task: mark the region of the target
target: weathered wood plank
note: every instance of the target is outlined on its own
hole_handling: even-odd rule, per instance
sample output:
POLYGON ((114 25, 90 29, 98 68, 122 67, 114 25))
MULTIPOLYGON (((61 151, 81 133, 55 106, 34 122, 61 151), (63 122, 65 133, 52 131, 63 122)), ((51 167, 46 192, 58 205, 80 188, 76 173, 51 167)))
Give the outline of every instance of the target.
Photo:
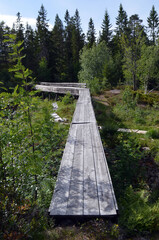
POLYGON ((71 180, 72 167, 74 155, 74 149, 76 140, 76 136, 77 126, 75 125, 73 126, 71 125, 69 133, 68 140, 67 140, 64 152, 59 171, 57 180, 56 185, 53 196, 50 206, 49 211, 50 211, 50 215, 66 215, 68 198, 69 198, 70 178, 71 180))
POLYGON ((91 136, 92 140, 94 157, 95 161, 95 165, 97 180, 98 195, 99 201, 100 215, 104 216, 104 215, 108 216, 109 215, 116 215, 117 206, 115 196, 113 190, 112 182, 110 176, 108 167, 105 156, 99 133, 97 126, 93 124, 90 125, 91 129, 91 136))
POLYGON ((67 211, 66 213, 68 216, 73 215, 83 215, 83 180, 84 174, 83 167, 84 163, 83 154, 83 147, 84 149, 83 142, 83 129, 81 125, 78 125, 77 128, 76 137, 77 139, 75 143, 74 154, 73 166, 72 171, 70 182, 69 200, 68 201, 67 207, 67 211))
POLYGON ((92 122, 96 123, 96 121, 92 105, 89 101, 89 103, 77 103, 76 108, 74 113, 72 122, 73 124, 78 123, 88 123, 92 122))
POLYGON ((67 87, 71 87, 82 88, 86 88, 86 83, 72 83, 74 82, 70 83, 64 82, 63 83, 49 82, 40 82, 39 84, 41 85, 52 86, 67 87))
POLYGON ((72 121, 73 125, 75 123, 82 123, 83 121, 82 117, 84 113, 84 106, 82 104, 78 104, 77 102, 76 107, 73 117, 72 121))
POLYGON ((87 215, 99 216, 99 207, 98 196, 97 191, 98 191, 97 187, 96 176, 94 161, 94 158, 92 148, 91 135, 90 128, 89 124, 85 124, 83 125, 84 133, 84 181, 84 215, 89 216, 87 215))
POLYGON ((79 94, 79 90, 82 88, 68 87, 62 87, 56 86, 58 87, 54 86, 49 85, 51 86, 40 85, 37 85, 34 87, 38 90, 40 90, 46 92, 52 92, 56 93, 65 94, 68 92, 69 92, 73 95, 78 96, 79 94))

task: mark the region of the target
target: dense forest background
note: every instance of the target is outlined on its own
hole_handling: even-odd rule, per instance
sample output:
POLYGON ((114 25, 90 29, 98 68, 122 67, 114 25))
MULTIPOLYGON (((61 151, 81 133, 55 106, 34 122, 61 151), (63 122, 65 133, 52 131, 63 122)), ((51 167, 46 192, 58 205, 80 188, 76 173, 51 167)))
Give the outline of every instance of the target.
POLYGON ((106 87, 119 85, 124 83, 133 85, 134 90, 140 88, 144 88, 146 94, 147 89, 157 88, 159 80, 159 73, 158 69, 159 65, 159 49, 158 42, 159 20, 157 11, 153 5, 147 20, 147 26, 144 26, 141 18, 136 14, 129 17, 120 3, 118 14, 116 18, 116 26, 113 30, 108 11, 106 11, 103 20, 98 38, 96 38, 96 31, 92 17, 88 24, 88 30, 86 34, 83 33, 79 11, 76 10, 74 16, 70 16, 68 9, 64 17, 64 24, 57 14, 55 18, 54 26, 52 30, 49 29, 49 22, 47 19, 47 12, 43 5, 41 7, 38 13, 35 31, 28 24, 24 26, 21 21, 21 16, 18 11, 16 21, 11 29, 2 21, 0 25, 0 79, 7 88, 15 85, 15 79, 14 81, 8 71, 9 66, 8 55, 11 50, 8 46, 8 43, 3 41, 5 38, 5 34, 11 33, 15 33, 17 37, 16 41, 23 41, 23 52, 26 56, 23 60, 23 64, 33 72, 33 76, 36 77, 36 82, 44 81, 59 82, 75 82, 80 81, 87 82, 92 91, 97 92, 106 87))

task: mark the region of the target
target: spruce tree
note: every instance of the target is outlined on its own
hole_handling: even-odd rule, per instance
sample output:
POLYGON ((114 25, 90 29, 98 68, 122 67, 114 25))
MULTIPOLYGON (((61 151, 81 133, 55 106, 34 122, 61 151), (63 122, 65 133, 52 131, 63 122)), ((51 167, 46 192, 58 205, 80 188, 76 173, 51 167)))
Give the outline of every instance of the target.
POLYGON ((0 82, 4 83, 0 87, 0 92, 2 88, 1 88, 2 86, 8 89, 8 88, 13 86, 12 82, 11 84, 11 80, 10 73, 8 71, 9 63, 8 59, 8 55, 11 50, 9 46, 8 47, 8 43, 4 41, 6 37, 5 35, 10 33, 10 28, 5 26, 5 24, 2 20, 2 22, 0 22, 0 82))
POLYGON ((102 25, 102 31, 100 37, 100 42, 103 41, 105 41, 107 45, 108 46, 110 42, 112 33, 111 27, 113 26, 110 24, 110 18, 108 14, 108 13, 107 9, 105 12, 104 19, 102 25))
POLYGON ((15 25, 16 37, 17 35, 16 39, 17 43, 19 41, 23 41, 24 39, 24 27, 21 20, 21 16, 19 12, 18 12, 16 16, 17 16, 16 22, 15 25))
POLYGON ((147 17, 148 26, 150 30, 150 37, 152 40, 153 45, 155 45, 157 34, 157 32, 159 24, 159 20, 158 15, 155 9, 154 4, 152 7, 152 11, 151 9, 150 14, 148 18, 147 17))
POLYGON ((67 79, 69 79, 69 81, 75 81, 79 80, 77 78, 78 72, 80 68, 79 59, 79 51, 83 48, 84 44, 84 34, 82 33, 81 22, 78 10, 76 10, 75 15, 72 17, 71 18, 67 9, 65 16, 65 24, 66 22, 65 31, 65 47, 66 61, 67 65, 66 67, 67 75, 67 79))
POLYGON ((126 11, 124 11, 122 4, 120 4, 117 19, 116 17, 116 22, 117 28, 116 26, 116 31, 119 37, 120 37, 123 32, 125 34, 127 30, 128 24, 128 19, 126 11))
POLYGON ((72 36, 72 31, 73 27, 72 18, 71 18, 69 13, 67 9, 66 11, 65 16, 64 20, 65 18, 65 22, 66 26, 65 24, 64 35, 64 46, 65 56, 65 60, 66 66, 65 64, 66 70, 66 79, 69 79, 69 81, 73 81, 72 72, 73 72, 72 65, 72 46, 71 42, 72 36))
POLYGON ((26 67, 30 69, 34 72, 36 72, 37 66, 38 66, 38 62, 36 54, 36 50, 37 46, 36 44, 35 33, 32 28, 28 23, 26 26, 25 34, 24 45, 24 52, 26 56, 24 59, 24 63, 26 67))
POLYGON ((65 76, 66 78, 65 67, 65 61, 64 42, 64 29, 63 24, 57 13, 55 20, 55 21, 53 29, 51 33, 51 36, 52 46, 50 50, 50 56, 51 54, 50 61, 50 67, 53 66, 52 72, 52 76, 55 81, 66 81, 65 76))
POLYGON ((47 17, 47 12, 42 4, 41 7, 38 13, 37 21, 36 25, 37 29, 36 32, 37 50, 37 55, 39 60, 43 57, 45 57, 48 61, 49 55, 49 51, 48 47, 49 35, 48 26, 49 28, 47 17))
POLYGON ((95 32, 94 24, 92 19, 91 17, 88 25, 87 40, 88 44, 87 42, 88 48, 91 48, 95 42, 96 41, 95 32))
POLYGON ((74 21, 75 27, 77 34, 77 42, 79 52, 83 47, 84 45, 85 34, 84 36, 81 26, 81 20, 80 18, 78 9, 76 9, 75 13, 73 19, 74 17, 74 21))

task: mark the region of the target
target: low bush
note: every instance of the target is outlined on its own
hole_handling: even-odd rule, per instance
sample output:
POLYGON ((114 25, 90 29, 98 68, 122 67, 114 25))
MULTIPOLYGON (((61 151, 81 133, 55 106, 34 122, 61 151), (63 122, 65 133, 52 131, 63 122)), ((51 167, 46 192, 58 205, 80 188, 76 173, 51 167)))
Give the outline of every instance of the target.
POLYGON ((124 196, 121 199, 119 209, 120 207, 121 214, 119 220, 120 224, 124 227, 130 232, 128 233, 134 232, 132 233, 137 232, 136 233, 149 231, 150 232, 157 231, 159 228, 159 200, 152 204, 148 201, 149 198, 149 194, 147 191, 143 190, 135 191, 131 186, 126 189, 124 196))
POLYGON ((155 105, 159 103, 159 95, 157 93, 153 93, 145 94, 143 92, 139 91, 133 91, 134 98, 137 94, 138 96, 138 103, 141 104, 147 104, 153 106, 151 105, 155 105))
POLYGON ((70 92, 66 92, 68 93, 62 98, 62 102, 65 106, 66 105, 73 103, 73 97, 70 92))
POLYGON ((146 134, 149 138, 158 139, 159 139, 159 130, 157 129, 153 129, 149 130, 146 134))

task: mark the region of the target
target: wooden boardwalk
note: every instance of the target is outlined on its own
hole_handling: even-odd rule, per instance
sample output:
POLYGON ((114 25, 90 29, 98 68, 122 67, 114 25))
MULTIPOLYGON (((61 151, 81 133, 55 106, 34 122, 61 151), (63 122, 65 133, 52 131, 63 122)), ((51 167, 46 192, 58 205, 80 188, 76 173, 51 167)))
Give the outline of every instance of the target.
POLYGON ((79 96, 79 91, 81 88, 85 88, 86 84, 84 83, 56 83, 46 82, 42 82, 38 85, 36 85, 36 89, 39 90, 46 92, 51 92, 65 94, 68 92, 70 92, 72 95, 79 96))
POLYGON ((79 96, 74 114, 62 159, 54 192, 52 200, 49 209, 50 215, 57 216, 96 216, 94 217, 104 216, 108 217, 117 215, 118 208, 107 163, 94 113, 91 100, 89 89, 85 88, 79 90, 79 96))

